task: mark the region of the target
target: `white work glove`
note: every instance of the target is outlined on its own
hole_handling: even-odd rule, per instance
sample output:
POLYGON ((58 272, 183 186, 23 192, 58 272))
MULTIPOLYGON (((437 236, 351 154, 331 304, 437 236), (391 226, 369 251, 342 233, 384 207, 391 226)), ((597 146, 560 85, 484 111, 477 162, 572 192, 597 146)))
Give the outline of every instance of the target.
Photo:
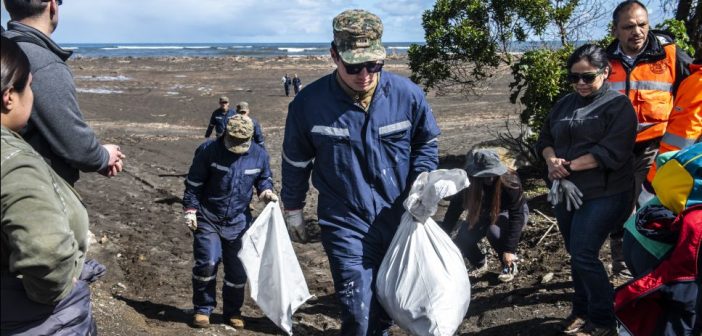
POLYGON ((577 187, 574 183, 571 182, 566 179, 561 179, 560 183, 563 195, 566 201, 566 207, 567 211, 571 211, 571 207, 575 210, 579 209, 582 204, 582 198, 583 194, 577 187))
POLYGON ((307 242, 308 237, 307 235, 303 213, 302 208, 297 210, 287 210, 284 212, 285 222, 290 236, 292 240, 298 242, 303 243, 307 242))
POLYGON ((272 202, 277 202, 278 198, 272 190, 268 189, 265 189, 259 196, 259 200, 267 204, 267 203, 272 202))
POLYGON ((196 210, 186 210, 184 216, 185 222, 187 226, 190 230, 195 231, 197 230, 197 227, 196 210))
POLYGON ((553 206, 555 206, 563 200, 563 195, 560 186, 560 179, 556 179, 552 181, 552 186, 547 196, 547 201, 553 206))

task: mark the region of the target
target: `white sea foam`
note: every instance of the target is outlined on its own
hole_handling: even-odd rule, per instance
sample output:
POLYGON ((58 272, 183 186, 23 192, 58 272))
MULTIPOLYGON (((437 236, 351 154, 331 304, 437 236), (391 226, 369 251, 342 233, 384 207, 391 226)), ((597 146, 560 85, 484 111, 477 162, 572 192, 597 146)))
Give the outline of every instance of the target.
POLYGON ((306 48, 286 47, 279 47, 278 50, 282 50, 287 52, 290 53, 298 53, 306 51, 319 50, 321 49, 319 48, 306 48))
POLYGON ((411 47, 407 46, 390 46, 392 47, 385 47, 388 49, 405 50, 407 50, 411 47))
POLYGON ((101 48, 103 50, 119 50, 123 49, 130 50, 138 50, 142 49, 147 50, 168 50, 166 49, 178 50, 185 49, 185 47, 181 46, 119 46, 115 47, 111 47, 101 48))
POLYGON ((121 75, 117 75, 119 76, 75 76, 75 79, 81 80, 92 81, 126 81, 131 80, 131 78, 121 75))
POLYGON ((61 49, 68 50, 77 50, 80 48, 78 47, 64 47, 61 49))
POLYGON ((77 88, 76 91, 82 93, 104 94, 109 94, 122 93, 124 92, 120 90, 116 90, 101 88, 77 88))

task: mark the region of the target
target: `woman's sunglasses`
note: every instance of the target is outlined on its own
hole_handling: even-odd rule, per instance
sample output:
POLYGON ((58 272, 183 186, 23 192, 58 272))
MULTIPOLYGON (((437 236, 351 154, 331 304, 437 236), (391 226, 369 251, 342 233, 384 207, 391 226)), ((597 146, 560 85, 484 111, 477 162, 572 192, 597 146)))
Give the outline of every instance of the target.
POLYGON ((368 73, 376 73, 381 71, 384 65, 384 62, 372 61, 356 64, 348 64, 342 61, 342 62, 347 73, 351 75, 355 75, 361 72, 365 68, 368 73))
POLYGON ((582 81, 586 84, 592 84, 596 79, 598 75, 602 74, 602 71, 598 71, 596 72, 574 73, 569 73, 566 78, 569 83, 576 84, 582 79, 582 81))

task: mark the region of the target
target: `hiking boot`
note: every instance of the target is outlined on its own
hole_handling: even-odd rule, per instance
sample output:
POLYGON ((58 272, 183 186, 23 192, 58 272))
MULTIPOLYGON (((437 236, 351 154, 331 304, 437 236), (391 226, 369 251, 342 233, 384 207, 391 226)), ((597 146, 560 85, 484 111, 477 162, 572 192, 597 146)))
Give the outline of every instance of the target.
POLYGON ((616 327, 609 327, 599 326, 594 324, 588 321, 579 331, 572 335, 579 336, 617 336, 618 334, 616 327))
POLYGON ((197 328, 206 328, 210 327, 210 323, 208 315, 196 313, 197 314, 194 314, 192 325, 197 328))
POLYGON ((487 259, 483 264, 483 265, 475 267, 472 267, 468 274, 469 274, 470 277, 480 277, 486 273, 487 273, 488 269, 488 264, 487 259))
POLYGON ((504 283, 511 282, 514 278, 517 273, 518 275, 518 267, 516 262, 512 262, 511 266, 504 267, 500 275, 498 275, 498 280, 499 280, 504 283))
POLYGON ((561 331, 565 334, 574 334, 580 330, 586 323, 586 321, 584 317, 576 315, 572 313, 561 322, 560 323, 561 327, 561 331))
POLYGON ((239 315, 237 315, 229 318, 227 321, 230 326, 236 329, 243 329, 245 326, 245 322, 243 317, 239 315))

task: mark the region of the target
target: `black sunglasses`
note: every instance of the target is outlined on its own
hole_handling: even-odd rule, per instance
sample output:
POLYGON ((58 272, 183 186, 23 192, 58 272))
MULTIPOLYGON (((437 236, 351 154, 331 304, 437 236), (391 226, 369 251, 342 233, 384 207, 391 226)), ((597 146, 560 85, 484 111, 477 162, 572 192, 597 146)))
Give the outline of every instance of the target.
POLYGON ((356 64, 349 64, 344 62, 339 55, 338 50, 336 46, 332 41, 331 46, 337 56, 336 56, 342 63, 347 73, 351 75, 355 75, 361 72, 365 67, 368 73, 376 73, 381 71, 384 65, 384 61, 372 61, 356 64))
POLYGON ((365 67, 368 73, 376 73, 381 71, 384 65, 384 62, 371 61, 357 64, 348 64, 342 61, 345 69, 348 74, 353 75, 360 73, 365 67))
POLYGON ((576 84, 582 79, 582 81, 586 84, 592 84, 596 79, 598 75, 602 74, 601 70, 596 72, 574 73, 569 73, 566 78, 569 83, 576 84))
POLYGON ((56 1, 59 6, 62 5, 63 0, 56 0, 56 1))

